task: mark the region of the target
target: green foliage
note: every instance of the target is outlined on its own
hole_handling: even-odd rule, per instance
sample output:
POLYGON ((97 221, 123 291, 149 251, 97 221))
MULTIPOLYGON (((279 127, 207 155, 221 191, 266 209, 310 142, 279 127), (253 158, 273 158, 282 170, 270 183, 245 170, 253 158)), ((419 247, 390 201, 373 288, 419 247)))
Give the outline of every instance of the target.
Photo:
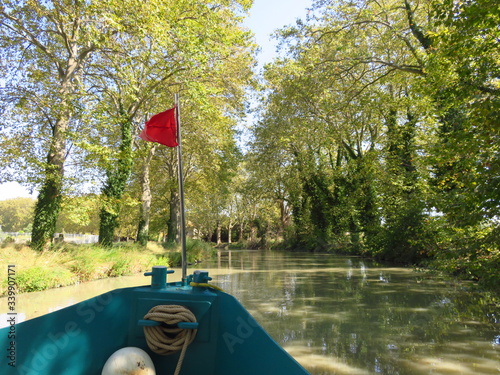
POLYGON ((2 248, 4 248, 8 246, 10 246, 15 243, 15 238, 14 238, 10 236, 5 236, 7 237, 3 238, 1 245, 2 248))
POLYGON ((57 223, 57 232, 76 233, 89 233, 96 234, 98 233, 99 221, 99 197, 93 193, 81 196, 65 196, 63 199, 61 210, 57 223))
MULTIPOLYGON (((16 264, 17 276, 16 280, 18 284, 20 292, 35 291, 99 279, 134 274, 148 270, 155 265, 170 265, 171 261, 166 253, 157 249, 140 247, 131 243, 105 248, 98 246, 62 244, 55 245, 52 250, 41 253, 28 248, 9 245, 5 246, 2 250, 7 259, 4 264, 16 264)), ((5 293, 7 283, 5 278, 0 278, 0 294, 5 293)))
POLYGON ((9 120, 2 134, 2 164, 16 172, 15 180, 27 180, 34 185, 41 186, 35 213, 32 235, 32 246, 38 250, 45 249, 49 245, 54 233, 64 187, 64 165, 69 152, 68 139, 80 126, 78 118, 81 113, 80 100, 83 92, 81 79, 83 70, 89 58, 109 36, 109 23, 97 17, 100 11, 86 3, 79 3, 69 7, 63 1, 33 2, 5 0, 0 11, 0 41, 2 45, 2 70, 5 74, 5 87, 1 99, 9 120))
POLYGON ((500 135, 497 121, 500 105, 500 89, 498 83, 500 68, 498 46, 500 11, 490 0, 478 0, 470 2, 458 3, 447 2, 433 4, 438 27, 434 34, 436 51, 429 62, 429 84, 427 88, 436 99, 441 119, 439 141, 433 153, 436 169, 436 187, 440 193, 437 202, 438 209, 446 213, 453 224, 459 226, 479 224, 485 217, 492 219, 499 215, 500 202, 498 173, 500 169, 498 158, 499 148, 497 140, 500 135))
POLYGON ((87 281, 97 279, 127 275, 136 272, 140 272, 149 269, 151 266, 156 264, 156 257, 147 251, 141 252, 135 244, 131 243, 127 245, 118 244, 115 246, 109 247, 91 246, 87 247, 83 246, 76 246, 69 251, 70 259, 65 263, 74 274, 82 281, 87 281))
MULTIPOLYGON (((101 242, 111 248, 106 268, 96 268, 84 256, 72 265, 82 279, 129 272, 130 264, 113 254, 128 250, 110 247, 115 234, 134 238, 137 226, 150 220, 151 233, 141 230, 140 242, 166 235, 172 240, 177 239, 178 200, 175 151, 160 146, 154 156, 147 158, 148 147, 131 141, 141 122, 170 103, 173 92, 181 92, 185 163, 184 167, 189 226, 203 238, 213 239, 215 231, 237 235, 240 246, 277 247, 363 254, 410 264, 435 259, 439 268, 492 285, 499 278, 498 265, 500 201, 499 62, 500 10, 493 0, 451 1, 413 0, 314 2, 314 16, 277 32, 283 55, 265 68, 261 105, 244 162, 235 142, 235 127, 244 111, 245 89, 252 85, 252 45, 249 34, 239 25, 251 2, 231 0, 214 9, 210 3, 185 1, 109 2, 98 5, 83 2, 68 10, 55 0, 27 7, 11 1, 2 11, 0 40, 5 48, 1 65, 7 76, 3 93, 8 131, 2 133, 0 152, 4 178, 19 172, 22 178, 42 186, 34 228, 33 244, 38 250, 46 247, 62 202, 69 214, 58 224, 67 230, 75 222, 90 228, 90 209, 81 201, 61 201, 64 187, 73 183, 62 174, 69 140, 81 180, 107 179, 100 198, 101 242), (83 21, 74 40, 64 42, 68 32, 56 36, 42 32, 37 45, 24 30, 60 30, 50 24, 59 20, 62 28, 83 21), (69 42, 83 54, 76 70, 63 68, 69 42), (139 203, 151 199, 151 211, 139 214, 139 203), (145 166, 150 171, 150 182, 138 177, 145 166), (62 78, 59 72, 74 72, 62 78)), ((190 263, 209 251, 191 250, 190 263)))
POLYGON ((158 265, 159 266, 167 266, 167 267, 171 266, 172 261, 170 260, 169 256, 159 256, 155 259, 154 260, 152 266, 158 265))
POLYGON ((435 253, 435 260, 431 265, 452 275, 475 281, 479 281, 480 285, 495 289, 498 284, 498 271, 500 263, 500 246, 498 234, 498 228, 488 223, 484 223, 478 226, 466 226, 459 228, 448 225, 444 231, 444 235, 439 237, 441 250, 435 253))
POLYGON ((55 233, 57 220, 61 207, 62 194, 61 196, 62 183, 60 176, 55 177, 48 175, 45 183, 41 188, 35 208, 34 222, 32 232, 31 245, 35 250, 40 251, 48 249, 51 243, 55 233))
MULTIPOLYGON (((182 104, 185 108, 183 135, 191 158, 187 167, 192 173, 187 179, 193 181, 192 191, 197 192, 197 183, 216 195, 215 187, 223 187, 236 163, 237 151, 235 139, 237 121, 243 114, 246 89, 251 84, 254 46, 250 34, 240 23, 252 4, 246 0, 234 0, 215 5, 205 2, 153 0, 139 4, 135 1, 67 4, 59 0, 44 2, 6 1, 0 12, 2 54, 1 67, 6 77, 1 99, 8 123, 2 128, 0 154, 3 168, 0 178, 22 180, 42 188, 35 219, 33 245, 38 249, 46 248, 53 234, 63 195, 106 182, 102 192, 100 242, 109 247, 121 219, 123 193, 130 183, 134 157, 132 151, 140 153, 142 141, 133 143, 133 136, 147 117, 164 109, 174 92, 182 91, 182 104), (74 168, 63 169, 68 155, 74 168)), ((154 183, 162 187, 174 177, 175 166, 170 165, 168 173, 161 172, 154 183)), ((163 155, 159 155, 155 170, 163 168, 163 155)), ((163 197, 161 187, 153 194, 163 197)), ((131 200, 138 202, 138 195, 131 195, 131 200)), ((140 190, 133 186, 131 190, 136 193, 140 190)), ((81 220, 73 215, 72 222, 81 220)))
POLYGON ((372 242, 372 248, 368 250, 368 253, 380 259, 406 264, 418 264, 428 257, 430 252, 436 248, 435 243, 435 236, 427 225, 428 220, 427 215, 422 214, 423 208, 410 201, 404 206, 400 207, 401 211, 382 226, 372 242))
POLYGON ((117 157, 116 166, 111 170, 107 170, 107 180, 103 190, 103 204, 100 214, 99 243, 110 248, 114 240, 115 230, 119 225, 118 220, 121 204, 121 199, 125 190, 126 186, 132 170, 133 161, 132 144, 132 124, 130 119, 124 117, 120 124, 121 133, 119 151, 117 157))
POLYGON ((90 257, 86 254, 84 255, 78 255, 74 257, 69 267, 70 271, 78 277, 78 280, 81 280, 83 282, 103 278, 104 278, 107 272, 103 269, 99 269, 99 260, 94 257, 90 257))
POLYGON ((149 228, 146 228, 146 226, 144 218, 141 218, 139 221, 137 233, 137 243, 141 245, 142 246, 146 246, 148 241, 149 241, 149 228))
POLYGON ((8 200, 0 201, 0 220, 1 230, 5 232, 15 232, 22 231, 28 228, 33 219, 34 204, 34 200, 30 198, 17 198, 8 200))
MULTIPOLYGON (((187 239, 186 245, 187 261, 188 264, 193 264, 198 263, 214 255, 216 251, 214 247, 209 243, 199 240, 187 239)), ((169 265, 174 267, 178 267, 182 265, 182 254, 177 245, 170 243, 165 243, 163 245, 166 249, 170 249, 169 254, 168 252, 169 265)))
POLYGON ((405 2, 341 1, 334 4, 315 2, 315 17, 282 30, 279 34, 285 57, 265 67, 266 89, 259 123, 255 126, 252 147, 254 166, 250 172, 265 179, 267 192, 278 191, 291 207, 293 221, 286 233, 285 243, 304 249, 341 252, 353 252, 405 263, 417 263, 430 259, 437 259, 441 268, 449 265, 459 273, 491 283, 500 276, 495 269, 499 244, 492 233, 498 233, 499 201, 498 132, 499 84, 499 8, 489 0, 477 0, 468 2, 426 1, 418 3, 405 2), (479 237, 487 227, 491 234, 479 237))
POLYGON ((109 270, 107 274, 111 277, 116 277, 126 275, 131 273, 130 259, 120 259, 113 263, 113 264, 109 270))
POLYGON ((37 266, 32 268, 20 270, 16 277, 16 281, 19 293, 38 291, 72 284, 76 282, 75 275, 68 270, 61 267, 45 267, 37 266))

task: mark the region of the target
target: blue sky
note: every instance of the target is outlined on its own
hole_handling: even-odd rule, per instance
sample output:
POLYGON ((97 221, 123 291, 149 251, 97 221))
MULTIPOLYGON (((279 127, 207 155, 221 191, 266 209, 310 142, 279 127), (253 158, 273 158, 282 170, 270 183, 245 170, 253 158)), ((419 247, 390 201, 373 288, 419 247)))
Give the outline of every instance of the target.
MULTIPOLYGON (((307 11, 306 9, 311 6, 312 0, 254 0, 254 4, 251 9, 249 18, 243 23, 254 32, 256 43, 261 47, 261 51, 258 56, 259 65, 262 66, 266 63, 271 61, 276 55, 276 41, 272 39, 270 35, 277 29, 287 25, 294 24, 297 18, 305 18, 307 11)), ((0 200, 9 199, 19 197, 31 197, 36 198, 36 195, 30 195, 28 190, 16 183, 12 183, 0 184, 0 200)))
POLYGON ((258 58, 261 65, 270 61, 275 57, 276 41, 271 39, 270 35, 277 29, 287 25, 294 24, 297 18, 305 19, 307 13, 306 9, 311 6, 312 0, 254 0, 254 4, 250 12, 250 17, 245 21, 245 25, 251 29, 255 35, 256 42, 260 45, 262 50, 258 58))

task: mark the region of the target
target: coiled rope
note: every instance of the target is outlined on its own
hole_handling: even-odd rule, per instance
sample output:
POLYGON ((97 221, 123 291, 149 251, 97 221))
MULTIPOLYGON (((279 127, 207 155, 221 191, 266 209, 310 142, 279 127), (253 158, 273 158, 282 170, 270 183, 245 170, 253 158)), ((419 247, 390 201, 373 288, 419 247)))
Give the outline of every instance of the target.
POLYGON ((163 324, 156 326, 144 326, 144 332, 148 346, 154 352, 161 355, 169 355, 177 352, 181 349, 181 352, 174 375, 178 375, 180 371, 187 347, 195 338, 197 331, 196 329, 184 329, 176 327, 178 322, 196 322, 196 317, 190 310, 183 306, 177 305, 157 305, 150 310, 143 319, 152 320, 163 324))

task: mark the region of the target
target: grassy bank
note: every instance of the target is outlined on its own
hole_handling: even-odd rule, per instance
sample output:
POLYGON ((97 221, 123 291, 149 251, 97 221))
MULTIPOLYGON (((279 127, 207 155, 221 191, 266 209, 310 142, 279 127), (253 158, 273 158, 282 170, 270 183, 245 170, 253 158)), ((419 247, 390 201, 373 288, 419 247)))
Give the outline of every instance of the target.
MULTIPOLYGON (((98 246, 63 244, 56 246, 50 251, 39 253, 24 245, 4 244, 0 250, 0 278, 0 296, 5 295, 8 283, 8 265, 15 265, 15 280, 17 284, 18 293, 37 291, 64 286, 110 277, 115 277, 137 273, 150 270, 153 265, 180 266, 181 256, 177 246, 165 246, 155 243, 149 243, 147 247, 143 248, 131 243, 116 245, 110 249, 98 246)), ((208 244, 198 241, 188 241, 188 262, 195 263, 212 254, 212 247, 208 244)))

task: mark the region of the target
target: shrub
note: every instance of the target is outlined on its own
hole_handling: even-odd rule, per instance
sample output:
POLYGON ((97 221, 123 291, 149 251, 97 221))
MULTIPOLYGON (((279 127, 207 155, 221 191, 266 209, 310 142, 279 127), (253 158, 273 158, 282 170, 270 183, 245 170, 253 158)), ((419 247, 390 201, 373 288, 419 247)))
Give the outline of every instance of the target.
POLYGON ((15 239, 14 238, 10 236, 6 236, 3 240, 1 244, 1 248, 6 248, 6 247, 15 243, 15 239))
POLYGON ((170 266, 171 262, 170 258, 167 256, 159 256, 157 257, 152 259, 150 266, 170 266))
MULTIPOLYGON (((187 239, 186 243, 187 263, 192 264, 197 263, 212 256, 216 253, 216 249, 209 243, 199 240, 187 239)), ((175 247, 170 244, 164 244, 165 248, 174 250, 169 253, 170 266, 181 266, 182 260, 182 256, 181 252, 178 248, 178 246, 175 247)))
POLYGON ((108 276, 112 277, 116 277, 126 275, 131 273, 130 261, 126 259, 118 259, 111 267, 108 272, 108 276))
POLYGON ((70 271, 60 267, 50 268, 40 267, 39 266, 19 271, 16 280, 18 287, 18 292, 21 293, 26 292, 39 291, 51 288, 69 285, 75 283, 76 281, 70 271))

